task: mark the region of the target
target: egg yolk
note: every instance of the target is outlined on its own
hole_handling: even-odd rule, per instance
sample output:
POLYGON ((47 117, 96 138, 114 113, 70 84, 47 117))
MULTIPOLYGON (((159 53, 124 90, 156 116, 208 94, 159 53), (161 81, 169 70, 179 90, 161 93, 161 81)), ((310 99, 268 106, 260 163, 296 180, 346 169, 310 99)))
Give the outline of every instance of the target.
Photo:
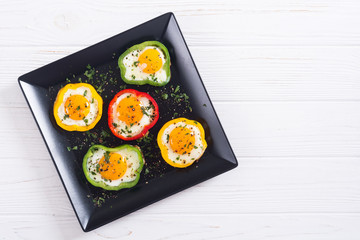
POLYGON ((143 115, 143 111, 141 107, 139 99, 130 95, 128 95, 128 96, 122 99, 119 103, 117 107, 117 113, 119 120, 120 120, 131 126, 134 124, 136 124, 142 119, 143 115))
POLYGON ((189 153, 193 148, 195 141, 195 137, 191 130, 185 127, 176 127, 176 128, 172 130, 169 136, 169 141, 171 149, 175 152, 182 155, 183 154, 189 153))
POLYGON ((90 110, 90 102, 84 96, 80 95, 72 95, 66 99, 66 101, 64 105, 65 110, 65 114, 67 114, 68 115, 70 119, 77 120, 81 120, 89 114, 90 110))
POLYGON ((162 59, 161 59, 159 51, 151 48, 146 50, 140 55, 138 59, 139 63, 139 67, 142 68, 142 71, 149 74, 153 74, 161 69, 162 65, 162 59))
POLYGON ((127 169, 127 165, 126 161, 120 154, 114 153, 108 153, 110 154, 106 157, 104 156, 100 159, 99 164, 99 170, 102 177, 109 180, 116 180, 122 177, 125 173, 127 169))

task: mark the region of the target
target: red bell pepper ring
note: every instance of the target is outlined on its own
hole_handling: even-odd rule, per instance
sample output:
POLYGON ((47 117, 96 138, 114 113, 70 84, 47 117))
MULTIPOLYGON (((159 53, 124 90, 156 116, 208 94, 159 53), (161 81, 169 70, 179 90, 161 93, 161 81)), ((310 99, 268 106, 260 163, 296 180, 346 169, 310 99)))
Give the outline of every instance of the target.
MULTIPOLYGON (((155 125, 158 120, 159 116, 159 112, 157 103, 149 94, 132 89, 126 89, 117 93, 112 100, 109 105, 108 112, 108 124, 110 129, 115 136, 121 139, 128 141, 135 140, 140 138, 144 136, 148 131, 151 128, 155 125), (151 121, 148 125, 144 125, 141 131, 135 135, 132 135, 131 127, 133 126, 133 123, 130 125, 123 121, 120 122, 126 127, 121 127, 115 122, 119 122, 119 120, 115 121, 114 111, 114 107, 117 107, 116 104, 118 98, 124 94, 130 94, 135 97, 139 100, 139 98, 144 98, 148 99, 151 103, 151 107, 153 110, 150 117, 146 111, 150 109, 148 106, 146 110, 142 105, 141 110, 143 114, 149 116, 151 121)), ((132 111, 137 111, 134 109, 139 107, 134 107, 132 111)), ((129 118, 133 119, 132 117, 128 115, 129 118)), ((137 125, 140 125, 140 123, 136 122, 137 125)), ((132 108, 134 106, 129 106, 132 108)))

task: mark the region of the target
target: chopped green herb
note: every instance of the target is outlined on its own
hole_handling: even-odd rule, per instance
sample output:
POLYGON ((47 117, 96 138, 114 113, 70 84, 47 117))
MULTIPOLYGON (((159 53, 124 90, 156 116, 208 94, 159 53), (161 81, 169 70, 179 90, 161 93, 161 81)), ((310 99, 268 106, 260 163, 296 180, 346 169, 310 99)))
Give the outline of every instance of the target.
POLYGON ((106 138, 111 136, 110 133, 106 132, 108 131, 102 130, 100 134, 102 138, 106 138))
MULTIPOLYGON (((95 73, 95 68, 92 68, 88 63, 87 67, 88 71, 87 69, 84 74, 89 80, 92 80, 95 73)), ((80 78, 79 80, 81 80, 80 78)))
POLYGON ((147 116, 149 116, 149 114, 148 114, 143 106, 141 106, 142 113, 147 116))
POLYGON ((67 147, 68 152, 69 151, 74 150, 78 150, 78 146, 73 146, 75 147, 67 147))
POLYGON ((162 97, 164 100, 168 99, 168 94, 164 93, 163 95, 162 93, 162 97))
POLYGON ((110 160, 110 153, 106 151, 104 154, 105 162, 109 164, 110 163, 109 158, 110 160))
POLYGON ((178 84, 174 91, 174 93, 176 93, 180 90, 180 86, 178 84))
POLYGON ((119 90, 122 90, 127 88, 127 86, 125 85, 121 85, 120 87, 119 85, 119 90))

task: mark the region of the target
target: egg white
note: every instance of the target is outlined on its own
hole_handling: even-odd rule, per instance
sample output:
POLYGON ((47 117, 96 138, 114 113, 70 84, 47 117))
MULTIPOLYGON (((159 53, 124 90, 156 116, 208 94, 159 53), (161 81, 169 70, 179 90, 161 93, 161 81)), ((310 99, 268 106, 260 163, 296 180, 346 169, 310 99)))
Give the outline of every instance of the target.
POLYGON ((195 125, 189 124, 187 124, 183 122, 177 122, 173 124, 172 124, 165 129, 163 134, 161 137, 162 144, 167 148, 167 154, 169 159, 176 163, 183 164, 183 165, 194 162, 195 161, 201 157, 205 150, 202 141, 201 133, 198 127, 194 124, 195 125), (173 130, 178 127, 184 127, 184 126, 190 130, 195 136, 195 141, 194 146, 198 147, 196 148, 198 149, 193 148, 189 153, 183 154, 179 154, 173 151, 173 150, 170 145, 170 141, 167 140, 168 136, 172 131, 173 130))
POLYGON ((90 89, 86 87, 82 86, 83 87, 79 87, 76 89, 68 89, 64 95, 63 96, 62 102, 57 111, 57 113, 62 123, 69 126, 73 125, 82 126, 90 125, 91 123, 95 121, 98 114, 98 102, 94 97, 94 101, 93 98, 92 93, 90 89), (65 118, 66 113, 65 112, 65 107, 64 105, 67 99, 68 98, 73 95, 81 95, 83 96, 89 101, 90 105, 90 110, 87 116, 85 117, 88 121, 86 124, 84 120, 74 120, 70 118, 69 117, 65 118), (87 91, 85 97, 84 94, 85 90, 86 91, 87 91))
POLYGON ((128 126, 125 122, 120 120, 118 117, 119 117, 119 113, 117 111, 117 107, 121 100, 129 96, 136 96, 130 93, 125 93, 123 94, 117 98, 116 102, 112 105, 113 117, 113 123, 115 123, 115 129, 118 133, 120 135, 127 138, 140 134, 144 128, 144 126, 148 125, 154 120, 150 117, 154 114, 154 109, 152 104, 150 100, 145 97, 136 97, 138 98, 140 102, 140 106, 144 107, 144 111, 148 114, 143 114, 143 116, 140 121, 132 126, 128 126))
MULTIPOLYGON (((164 65, 166 61, 165 56, 162 51, 158 48, 154 46, 150 46, 146 47, 142 50, 135 50, 131 52, 123 58, 123 63, 126 69, 125 74, 125 78, 128 79, 135 81, 140 81, 148 79, 157 78, 155 82, 161 83, 166 81, 167 77, 166 72, 163 67, 158 71, 153 74, 146 73, 141 70, 141 66, 139 65, 135 66, 134 62, 138 61, 139 57, 142 53, 148 49, 155 49, 158 51, 163 64, 164 65)), ((144 68, 147 66, 142 66, 144 68)))
POLYGON ((125 148, 113 153, 119 154, 126 159, 127 169, 124 175, 120 178, 116 180, 107 180, 106 182, 99 172, 96 171, 96 167, 99 162, 104 155, 106 151, 98 147, 93 153, 87 160, 87 167, 90 174, 89 175, 91 179, 97 182, 103 182, 109 186, 117 186, 124 182, 130 182, 135 180, 137 176, 137 170, 140 166, 140 162, 138 158, 138 153, 134 150, 125 148))

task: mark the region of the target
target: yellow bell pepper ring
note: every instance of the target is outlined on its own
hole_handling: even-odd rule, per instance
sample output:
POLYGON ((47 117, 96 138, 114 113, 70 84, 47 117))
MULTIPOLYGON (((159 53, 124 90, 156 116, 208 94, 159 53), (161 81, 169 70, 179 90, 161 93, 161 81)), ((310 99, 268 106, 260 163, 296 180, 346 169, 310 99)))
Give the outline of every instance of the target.
POLYGON ((204 152, 207 147, 207 143, 205 139, 205 133, 204 129, 201 124, 197 121, 184 118, 178 118, 172 120, 168 122, 162 127, 158 133, 157 140, 158 145, 160 149, 163 159, 170 165, 177 168, 183 168, 187 167, 191 165, 196 161, 200 159, 204 152))
POLYGON ((65 130, 70 131, 86 131, 94 128, 101 118, 102 115, 103 101, 101 97, 91 85, 86 83, 77 83, 75 84, 68 84, 59 90, 57 97, 54 103, 53 112, 57 125, 65 130))

